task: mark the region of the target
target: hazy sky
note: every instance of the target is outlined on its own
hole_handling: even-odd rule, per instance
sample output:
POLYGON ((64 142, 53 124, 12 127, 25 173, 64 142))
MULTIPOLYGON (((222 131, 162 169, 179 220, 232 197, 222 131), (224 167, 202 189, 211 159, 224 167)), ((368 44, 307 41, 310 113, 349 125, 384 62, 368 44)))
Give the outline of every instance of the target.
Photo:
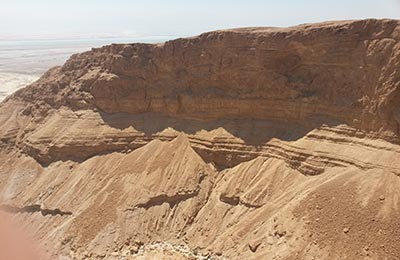
POLYGON ((288 26, 302 23, 344 19, 377 18, 395 18, 400 19, 400 0, 0 0, 0 39, 9 38, 56 38, 110 36, 163 35, 179 36, 194 35, 202 32, 216 29, 246 26, 288 26))

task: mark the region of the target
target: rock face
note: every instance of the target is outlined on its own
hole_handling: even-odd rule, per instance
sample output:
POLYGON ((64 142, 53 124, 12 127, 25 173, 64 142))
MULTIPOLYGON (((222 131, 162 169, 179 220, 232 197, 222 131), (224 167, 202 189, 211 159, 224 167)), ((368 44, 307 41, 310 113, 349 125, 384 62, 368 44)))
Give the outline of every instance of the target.
POLYGON ((47 241, 57 254, 79 259, 108 259, 158 257, 165 249, 169 252, 165 259, 227 258, 232 259, 326 259, 349 258, 395 259, 400 256, 398 232, 400 173, 400 22, 395 20, 364 20, 323 23, 285 28, 248 28, 217 31, 186 39, 179 39, 160 44, 131 44, 107 46, 73 56, 63 66, 51 69, 38 81, 7 98, 0 106, 0 209, 34 225, 41 240, 47 241))

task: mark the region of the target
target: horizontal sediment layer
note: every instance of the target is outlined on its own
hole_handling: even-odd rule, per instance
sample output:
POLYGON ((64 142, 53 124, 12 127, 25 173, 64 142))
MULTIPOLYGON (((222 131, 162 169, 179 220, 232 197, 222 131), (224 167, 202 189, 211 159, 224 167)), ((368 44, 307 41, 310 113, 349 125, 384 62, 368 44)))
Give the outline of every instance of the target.
POLYGON ((356 259, 360 258, 385 259, 399 257, 400 149, 400 25, 398 20, 371 20, 332 22, 286 28, 247 28, 218 31, 159 44, 114 44, 72 56, 63 66, 51 69, 37 82, 17 92, 0 104, 0 192, 1 210, 30 225, 41 240, 53 243, 56 252, 74 259, 110 259, 124 257, 158 256, 152 245, 172 251, 174 257, 230 259, 356 259), (164 248, 163 245, 185 245, 185 250, 178 246, 164 248))

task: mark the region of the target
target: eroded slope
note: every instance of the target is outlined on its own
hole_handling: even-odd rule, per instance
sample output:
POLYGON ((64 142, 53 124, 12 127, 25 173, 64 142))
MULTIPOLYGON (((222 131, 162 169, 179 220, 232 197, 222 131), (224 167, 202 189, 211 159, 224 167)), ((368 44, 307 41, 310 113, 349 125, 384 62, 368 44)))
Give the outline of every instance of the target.
POLYGON ((400 156, 399 136, 400 92, 400 26, 397 20, 365 20, 326 23, 285 28, 248 28, 218 31, 156 45, 144 44, 112 45, 75 55, 63 66, 51 69, 39 81, 7 98, 0 106, 0 210, 13 214, 35 229, 35 233, 58 254, 76 259, 107 259, 161 257, 197 259, 217 258, 240 259, 395 259, 400 256, 398 235, 400 156))

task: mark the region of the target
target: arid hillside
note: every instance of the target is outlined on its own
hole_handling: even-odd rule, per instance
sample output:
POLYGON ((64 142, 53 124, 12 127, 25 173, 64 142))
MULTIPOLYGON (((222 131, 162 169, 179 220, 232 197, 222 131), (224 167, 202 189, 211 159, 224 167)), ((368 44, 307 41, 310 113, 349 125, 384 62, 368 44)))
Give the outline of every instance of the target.
POLYGON ((243 28, 217 31, 158 44, 115 44, 74 55, 61 67, 52 68, 35 83, 14 93, 0 104, 0 210, 29 225, 41 242, 61 259, 341 259, 400 259, 400 20, 370 20, 308 24, 285 28, 243 28))

